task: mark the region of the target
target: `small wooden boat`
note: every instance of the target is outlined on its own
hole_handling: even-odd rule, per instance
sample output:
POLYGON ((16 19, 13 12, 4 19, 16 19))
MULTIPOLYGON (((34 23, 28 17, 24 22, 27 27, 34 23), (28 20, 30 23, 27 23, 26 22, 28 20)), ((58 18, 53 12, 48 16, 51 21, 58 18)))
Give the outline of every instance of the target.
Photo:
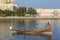
POLYGON ((52 35, 52 32, 51 25, 48 23, 49 28, 46 30, 18 30, 14 29, 11 27, 10 26, 10 31, 11 29, 13 33, 18 34, 41 34, 48 35, 52 35))

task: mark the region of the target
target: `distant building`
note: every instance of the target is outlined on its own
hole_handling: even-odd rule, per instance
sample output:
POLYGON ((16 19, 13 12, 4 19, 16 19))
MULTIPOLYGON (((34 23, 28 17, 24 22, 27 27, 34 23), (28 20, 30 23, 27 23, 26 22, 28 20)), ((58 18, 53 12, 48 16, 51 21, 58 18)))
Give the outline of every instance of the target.
POLYGON ((15 6, 16 8, 17 6, 14 2, 14 0, 0 0, 0 10, 15 10, 15 6))
POLYGON ((36 15, 39 16, 54 16, 54 14, 57 15, 57 14, 60 15, 60 9, 47 9, 38 8, 34 9, 36 10, 38 14, 36 15))

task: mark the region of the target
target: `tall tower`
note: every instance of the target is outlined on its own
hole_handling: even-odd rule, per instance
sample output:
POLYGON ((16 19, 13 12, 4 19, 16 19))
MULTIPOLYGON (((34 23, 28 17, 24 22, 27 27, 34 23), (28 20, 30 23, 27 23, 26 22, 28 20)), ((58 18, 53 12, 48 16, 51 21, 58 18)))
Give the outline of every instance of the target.
POLYGON ((14 10, 14 7, 18 6, 13 2, 16 0, 0 0, 0 10, 14 10))

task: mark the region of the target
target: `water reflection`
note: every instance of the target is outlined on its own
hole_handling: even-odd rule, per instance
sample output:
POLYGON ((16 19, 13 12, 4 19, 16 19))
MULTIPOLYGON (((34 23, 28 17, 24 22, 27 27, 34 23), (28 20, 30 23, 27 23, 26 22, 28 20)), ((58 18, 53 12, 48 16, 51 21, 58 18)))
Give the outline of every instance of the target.
POLYGON ((46 29, 45 26, 45 25, 47 22, 48 21, 52 23, 52 20, 30 20, 32 19, 28 20, 24 19, 26 20, 19 20, 21 19, 17 20, 15 19, 11 20, 7 19, 9 20, 0 20, 0 40, 51 40, 51 36, 39 35, 17 35, 19 34, 13 35, 11 34, 11 30, 9 28, 11 25, 14 29, 23 30, 39 30, 43 29, 41 30, 46 29))
POLYGON ((54 20, 53 23, 54 21, 53 28, 53 33, 52 40, 60 40, 60 20, 54 20))

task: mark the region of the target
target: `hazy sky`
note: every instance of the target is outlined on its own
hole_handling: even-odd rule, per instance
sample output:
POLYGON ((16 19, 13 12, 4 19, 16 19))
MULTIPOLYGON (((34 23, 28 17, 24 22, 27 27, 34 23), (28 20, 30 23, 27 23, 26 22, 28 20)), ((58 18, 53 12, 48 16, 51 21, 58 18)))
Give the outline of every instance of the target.
POLYGON ((30 7, 37 8, 60 8, 60 0, 15 0, 18 6, 30 7))

